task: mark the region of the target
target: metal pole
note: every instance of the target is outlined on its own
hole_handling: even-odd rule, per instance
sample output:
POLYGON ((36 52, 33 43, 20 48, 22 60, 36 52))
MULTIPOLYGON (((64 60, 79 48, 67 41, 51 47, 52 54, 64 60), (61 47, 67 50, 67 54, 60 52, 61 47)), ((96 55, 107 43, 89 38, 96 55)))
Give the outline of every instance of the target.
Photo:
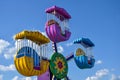
POLYGON ((54 52, 57 53, 58 51, 57 50, 57 46, 55 42, 53 42, 52 45, 54 52))

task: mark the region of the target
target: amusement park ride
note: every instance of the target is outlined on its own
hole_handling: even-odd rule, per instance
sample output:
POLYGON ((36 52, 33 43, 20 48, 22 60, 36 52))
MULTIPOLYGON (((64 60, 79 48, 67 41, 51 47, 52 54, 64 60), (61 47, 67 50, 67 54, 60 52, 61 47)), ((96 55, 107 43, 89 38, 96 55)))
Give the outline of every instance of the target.
POLYGON ((48 38, 41 33, 42 32, 34 31, 23 31, 15 35, 15 39, 17 44, 17 50, 16 54, 14 58, 14 63, 17 70, 22 75, 30 77, 31 76, 38 76, 37 79, 38 80, 59 80, 63 79, 65 80, 69 80, 68 75, 67 77, 68 71, 68 65, 67 61, 68 61, 73 58, 77 66, 81 69, 88 69, 93 67, 95 62, 95 60, 93 56, 90 51, 91 51, 92 47, 94 47, 94 44, 87 38, 80 38, 73 41, 73 44, 78 44, 82 45, 85 49, 86 50, 85 52, 80 48, 77 49, 75 53, 76 54, 72 54, 67 57, 64 57, 63 54, 59 53, 57 49, 57 43, 58 43, 69 40, 71 33, 69 29, 69 25, 68 24, 69 20, 71 17, 66 10, 63 9, 56 6, 52 6, 45 11, 47 15, 47 21, 45 25, 45 30, 48 37, 48 38), (54 51, 50 59, 49 60, 47 54, 48 43, 50 43, 50 41, 52 42, 52 46, 54 51))

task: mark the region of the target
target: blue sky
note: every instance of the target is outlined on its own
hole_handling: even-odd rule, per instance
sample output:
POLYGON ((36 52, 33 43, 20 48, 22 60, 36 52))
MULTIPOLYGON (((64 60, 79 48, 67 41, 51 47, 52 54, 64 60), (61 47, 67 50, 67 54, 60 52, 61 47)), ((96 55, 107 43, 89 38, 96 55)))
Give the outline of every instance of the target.
POLYGON ((71 15, 72 17, 69 24, 70 24, 70 29, 72 33, 71 37, 68 41, 59 43, 58 45, 62 51, 62 52, 65 56, 72 52, 75 52, 75 49, 79 46, 73 45, 71 45, 71 42, 76 39, 80 37, 87 37, 91 39, 94 42, 95 46, 93 50, 96 61, 95 67, 91 69, 83 70, 79 69, 75 64, 74 60, 72 60, 68 63, 69 67, 69 71, 68 75, 71 80, 120 80, 120 62, 119 64, 120 56, 120 35, 120 0, 68 0, 65 1, 59 0, 10 0, 0 0, 0 80, 33 80, 36 78, 34 77, 27 78, 19 74, 15 68, 14 65, 13 55, 15 54, 15 41, 13 40, 13 36, 17 33, 21 31, 26 29, 29 30, 38 30, 42 32, 45 32, 44 25, 45 27, 46 18, 45 9, 54 5, 65 8, 71 15))

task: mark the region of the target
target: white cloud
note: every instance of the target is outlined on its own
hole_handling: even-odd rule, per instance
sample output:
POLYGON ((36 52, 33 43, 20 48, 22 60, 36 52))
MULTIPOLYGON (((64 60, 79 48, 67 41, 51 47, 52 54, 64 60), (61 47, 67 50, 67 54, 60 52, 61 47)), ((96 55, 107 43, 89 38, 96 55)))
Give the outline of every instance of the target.
POLYGON ((116 76, 115 74, 112 74, 112 76, 110 80, 120 80, 120 76, 116 76))
POLYGON ((10 47, 12 48, 7 48, 4 54, 5 59, 9 59, 13 57, 14 57, 14 55, 16 52, 16 48, 14 47, 10 47))
POLYGON ((96 64, 102 64, 102 62, 103 61, 100 60, 96 61, 95 65, 96 64))
POLYGON ((14 46, 11 47, 11 44, 9 42, 2 39, 0 39, 0 54, 4 55, 5 59, 9 59, 13 57, 16 51, 16 47, 14 46))
POLYGON ((37 80, 37 77, 33 78, 31 79, 33 80, 37 80))
POLYGON ((15 70, 15 66, 12 64, 8 66, 0 65, 0 71, 14 71, 15 70))
POLYGON ((25 77, 21 78, 17 76, 15 76, 15 78, 14 76, 12 80, 37 80, 37 78, 25 77))
POLYGON ((31 77, 28 77, 24 78, 21 79, 25 80, 32 80, 32 78, 31 77))
POLYGON ((95 73, 96 74, 90 77, 87 77, 86 80, 101 80, 101 78, 107 75, 108 75, 109 71, 108 69, 103 69, 99 70, 95 73))
POLYGON ((10 45, 10 43, 9 42, 2 39, 0 39, 0 54, 4 52, 2 51, 6 50, 4 49, 10 45))
POLYGON ((18 76, 16 76, 11 80, 18 80, 18 76))
POLYGON ((62 53, 64 50, 62 46, 60 44, 57 48, 59 53, 62 53))
POLYGON ((3 80, 3 75, 0 74, 0 80, 3 80))
POLYGON ((66 46, 68 47, 73 45, 72 41, 71 43, 67 43, 66 46))

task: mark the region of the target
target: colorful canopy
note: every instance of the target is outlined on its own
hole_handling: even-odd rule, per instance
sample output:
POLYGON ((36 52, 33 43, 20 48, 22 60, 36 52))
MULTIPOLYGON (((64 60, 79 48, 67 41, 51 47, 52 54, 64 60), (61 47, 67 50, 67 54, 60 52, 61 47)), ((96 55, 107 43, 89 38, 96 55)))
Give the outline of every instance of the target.
POLYGON ((55 11, 59 14, 63 16, 64 16, 64 18, 68 19, 72 18, 71 17, 67 11, 65 9, 57 7, 58 6, 53 6, 51 7, 46 9, 45 12, 47 13, 51 13, 55 11))
POLYGON ((19 33, 14 36, 15 41, 16 40, 19 39, 28 39, 38 44, 39 45, 43 44, 48 43, 51 41, 41 33, 37 31, 23 31, 19 33))
POLYGON ((90 47, 94 47, 95 45, 94 44, 90 39, 86 38, 80 38, 73 41, 74 44, 80 44, 86 48, 90 47))

